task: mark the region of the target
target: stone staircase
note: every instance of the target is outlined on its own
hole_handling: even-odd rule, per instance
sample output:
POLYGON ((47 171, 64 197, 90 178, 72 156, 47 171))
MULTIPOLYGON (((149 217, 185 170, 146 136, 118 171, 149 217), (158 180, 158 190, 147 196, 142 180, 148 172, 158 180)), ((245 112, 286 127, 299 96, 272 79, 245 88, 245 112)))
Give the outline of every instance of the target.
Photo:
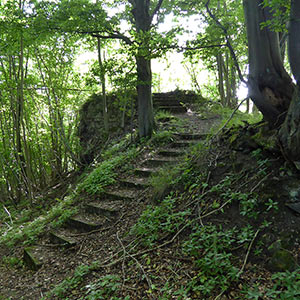
POLYGON ((145 194, 151 194, 151 187, 149 184, 149 178, 167 164, 176 164, 182 155, 183 156, 191 145, 200 140, 206 138, 206 134, 178 133, 172 144, 165 148, 160 149, 150 155, 139 163, 139 164, 133 171, 129 177, 119 179, 117 183, 109 187, 99 198, 84 204, 77 215, 70 217, 64 225, 60 229, 53 230, 49 233, 47 239, 48 243, 54 247, 43 247, 39 245, 28 247, 24 249, 23 261, 28 268, 36 271, 44 264, 49 263, 45 259, 54 248, 68 249, 74 247, 79 243, 83 243, 83 237, 85 233, 96 232, 108 226, 112 226, 129 203, 139 205, 141 199, 145 198, 145 194))
POLYGON ((177 94, 169 93, 154 93, 153 96, 153 105, 155 109, 167 111, 174 114, 180 113, 184 113, 187 111, 186 107, 182 105, 182 104, 176 95, 177 94))

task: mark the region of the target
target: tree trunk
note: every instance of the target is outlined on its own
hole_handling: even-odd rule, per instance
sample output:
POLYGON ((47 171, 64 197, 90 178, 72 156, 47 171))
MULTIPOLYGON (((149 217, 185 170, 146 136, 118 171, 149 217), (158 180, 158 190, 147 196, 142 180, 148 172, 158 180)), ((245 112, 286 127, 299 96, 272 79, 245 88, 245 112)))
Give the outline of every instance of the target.
POLYGON ((217 57, 217 61, 218 77, 218 88, 221 102, 224 107, 225 105, 225 95, 224 84, 223 71, 223 67, 224 63, 223 60, 222 53, 218 53, 217 57))
POLYGON ((224 75, 226 90, 226 102, 225 102, 227 107, 231 107, 231 101, 232 97, 231 88, 231 79, 229 73, 229 71, 230 65, 228 52, 226 52, 225 55, 225 59, 226 59, 224 63, 224 75))
POLYGON ((99 37, 98 36, 97 41, 98 57, 98 61, 100 69, 100 75, 102 92, 103 104, 103 115, 104 127, 106 134, 110 133, 109 132, 108 110, 106 92, 106 86, 105 71, 102 59, 101 50, 101 41, 99 37))
POLYGON ((232 65, 231 68, 231 98, 230 105, 231 107, 235 107, 236 106, 238 102, 237 95, 237 91, 236 70, 235 66, 232 65))
POLYGON ((279 132, 279 137, 281 144, 286 156, 293 162, 300 171, 300 93, 299 89, 300 85, 300 38, 299 34, 300 28, 300 0, 291 0, 291 16, 289 32, 289 59, 292 72, 297 83, 296 89, 284 123, 279 132))
POLYGON ((138 113, 139 135, 141 137, 151 137, 154 125, 153 108, 151 86, 152 79, 151 68, 151 61, 143 57, 136 57, 137 64, 138 82, 137 88, 138 98, 138 113))
POLYGON ((289 36, 289 60, 292 72, 295 79, 299 87, 300 85, 300 38, 299 34, 300 26, 300 1, 298 0, 292 0, 291 3, 291 15, 290 19, 289 36))
POLYGON ((151 86, 152 88, 151 58, 150 60, 149 33, 150 29, 152 20, 150 14, 150 0, 130 0, 133 6, 132 13, 134 18, 136 30, 142 41, 139 46, 138 52, 136 56, 137 70, 137 81, 138 79, 137 87, 138 109, 139 137, 150 137, 152 134, 154 123, 153 108, 151 86))
POLYGON ((270 31, 267 27, 261 28, 261 23, 266 21, 272 18, 269 8, 263 8, 263 0, 243 0, 247 30, 249 53, 249 79, 248 81, 249 95, 255 104, 262 113, 264 117, 269 123, 270 127, 277 127, 282 124, 293 94, 294 86, 290 77, 285 70, 283 66, 279 44, 279 40, 278 33, 270 31))

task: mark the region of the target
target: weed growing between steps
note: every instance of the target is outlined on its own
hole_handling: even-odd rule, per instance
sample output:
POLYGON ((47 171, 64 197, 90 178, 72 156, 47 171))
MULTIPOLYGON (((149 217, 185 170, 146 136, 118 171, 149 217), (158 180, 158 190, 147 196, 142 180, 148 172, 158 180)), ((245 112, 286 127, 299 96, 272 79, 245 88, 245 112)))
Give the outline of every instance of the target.
POLYGON ((150 178, 150 184, 152 188, 152 199, 154 203, 158 203, 169 193, 171 188, 174 183, 174 181, 179 173, 181 169, 170 166, 171 167, 166 166, 168 167, 163 168, 150 178))
POLYGON ((152 138, 148 141, 148 145, 153 147, 154 146, 156 147, 165 145, 169 144, 174 141, 174 135, 171 131, 163 130, 165 131, 160 131, 153 134, 152 138))
POLYGON ((94 168, 92 172, 84 179, 82 183, 78 185, 78 192, 85 192, 90 195, 94 195, 95 194, 99 195, 104 192, 105 187, 113 184, 116 182, 116 178, 120 171, 121 166, 122 167, 121 171, 125 171, 126 162, 130 162, 137 156, 138 152, 135 147, 124 153, 119 155, 108 160, 102 162, 99 167, 94 168), (118 169, 118 172, 115 171, 118 169))
POLYGON ((165 122, 176 121, 179 119, 174 116, 174 115, 167 111, 161 110, 159 110, 155 112, 155 121, 158 122, 163 123, 165 122))

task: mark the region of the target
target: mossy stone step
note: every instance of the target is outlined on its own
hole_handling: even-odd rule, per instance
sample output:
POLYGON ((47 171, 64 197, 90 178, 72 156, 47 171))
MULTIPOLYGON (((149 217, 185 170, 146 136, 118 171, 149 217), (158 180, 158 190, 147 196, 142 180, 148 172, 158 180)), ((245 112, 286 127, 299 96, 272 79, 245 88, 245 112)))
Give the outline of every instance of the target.
POLYGON ((49 234, 49 238, 51 242, 51 243, 56 244, 63 246, 67 248, 72 247, 76 245, 76 241, 72 239, 69 237, 67 237, 56 232, 50 232, 49 234))
POLYGON ((185 113, 187 111, 186 108, 181 105, 177 105, 179 106, 159 106, 158 109, 161 110, 168 111, 172 113, 185 113))
POLYGON ((176 157, 181 156, 185 154, 185 151, 173 149, 163 149, 159 151, 158 150, 158 154, 162 156, 169 157, 176 157))
POLYGON ((149 177, 154 174, 158 172, 159 170, 159 168, 152 168, 142 167, 140 168, 136 168, 134 171, 136 175, 145 177, 149 177))
POLYGON ((161 106, 165 107, 168 106, 182 106, 180 102, 180 101, 172 99, 168 99, 163 98, 159 99, 153 102, 154 107, 161 106))
POLYGON ((41 268, 42 264, 42 257, 41 253, 43 253, 41 249, 39 247, 31 246, 33 247, 28 247, 24 249, 23 256, 23 261, 26 266, 30 269, 34 271, 36 271, 41 268))
POLYGON ((176 141, 172 142, 172 146, 175 148, 186 148, 191 147, 191 146, 196 144, 196 141, 192 140, 183 140, 181 141, 176 141))
POLYGON ((147 167, 161 167, 167 164, 173 164, 178 162, 179 161, 174 159, 160 158, 151 158, 153 159, 149 159, 143 162, 143 165, 147 167))
POLYGON ((99 229, 103 226, 105 222, 94 223, 92 222, 81 219, 80 216, 74 216, 76 217, 72 217, 67 220, 66 224, 68 227, 78 229, 76 230, 87 232, 99 229))
POLYGON ((136 178, 131 178, 119 180, 119 183, 124 186, 130 188, 140 189, 144 189, 148 187, 149 185, 149 183, 144 178, 134 177, 136 178))
POLYGON ((175 135, 179 137, 180 139, 187 140, 199 140, 203 139, 202 140, 208 137, 208 134, 202 134, 186 133, 176 133, 175 135))
POLYGON ((122 207, 123 203, 122 201, 111 201, 109 202, 91 202, 86 204, 86 210, 87 212, 108 217, 108 218, 117 216, 122 207))
POLYGON ((130 190, 124 189, 120 189, 116 191, 109 191, 105 192, 102 194, 102 198, 105 200, 112 200, 119 201, 117 200, 127 201, 131 201, 135 198, 135 194, 130 190))

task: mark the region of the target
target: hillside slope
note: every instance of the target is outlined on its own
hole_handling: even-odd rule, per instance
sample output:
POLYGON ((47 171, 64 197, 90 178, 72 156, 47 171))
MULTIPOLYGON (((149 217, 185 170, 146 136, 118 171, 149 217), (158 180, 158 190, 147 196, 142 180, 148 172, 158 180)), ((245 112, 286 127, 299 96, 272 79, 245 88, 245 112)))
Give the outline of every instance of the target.
POLYGON ((149 142, 132 147, 115 145, 104 155, 105 159, 75 186, 62 201, 70 203, 61 207, 32 243, 25 237, 9 248, 2 243, 1 252, 4 257, 0 269, 1 299, 160 299, 277 299, 279 293, 286 299, 296 299, 300 295, 297 261, 299 250, 299 218, 297 210, 299 175, 289 169, 276 150, 270 147, 260 135, 260 127, 248 125, 224 131, 221 136, 210 136, 211 128, 220 122, 219 116, 212 115, 200 118, 197 114, 186 113, 173 116, 166 114, 160 116, 160 129, 149 142), (31 244, 28 248, 25 241, 31 244))

